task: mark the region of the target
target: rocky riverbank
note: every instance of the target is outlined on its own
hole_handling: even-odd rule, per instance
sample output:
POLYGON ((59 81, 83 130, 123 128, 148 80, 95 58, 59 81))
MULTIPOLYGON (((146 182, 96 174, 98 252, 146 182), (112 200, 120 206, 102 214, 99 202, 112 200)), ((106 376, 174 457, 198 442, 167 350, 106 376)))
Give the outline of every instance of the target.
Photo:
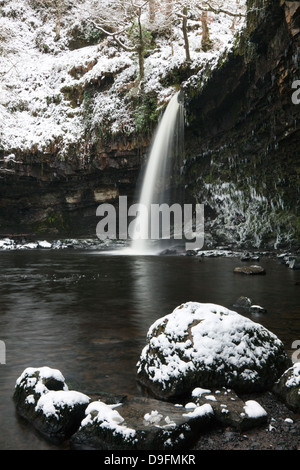
MULTIPOLYGON (((251 273, 250 267, 256 265, 262 257, 275 259, 277 263, 286 265, 291 269, 300 269, 300 251, 264 250, 254 250, 250 251, 221 246, 206 246, 200 250, 185 250, 183 246, 175 246, 174 248, 165 250, 160 253, 161 256, 193 256, 201 260, 201 258, 230 257, 235 258, 243 263, 243 267, 244 271, 237 267, 237 272, 251 273)), ((68 238, 41 240, 33 236, 23 235, 9 235, 0 237, 0 250, 34 250, 39 249, 54 250, 69 249, 92 250, 117 250, 128 246, 127 240, 101 240, 97 238, 68 238)), ((263 268, 252 270, 252 274, 264 273, 263 268)))
MULTIPOLYGON (((220 427, 202 435, 194 447, 195 450, 221 450, 225 451, 230 450, 278 450, 287 450, 291 451, 300 450, 300 414, 292 411, 282 402, 277 399, 274 394, 270 392, 260 394, 251 395, 251 398, 256 400, 268 413, 268 422, 258 427, 243 432, 239 432, 231 428, 220 427)), ((242 398, 247 399, 249 396, 242 398)))
POLYGON ((27 367, 17 380, 13 397, 18 413, 48 440, 72 449, 101 450, 161 450, 175 452, 181 450, 258 449, 299 449, 300 403, 299 399, 300 375, 299 363, 293 363, 288 358, 279 339, 263 327, 240 315, 221 306, 189 302, 181 305, 170 314, 156 321, 148 331, 147 344, 141 353, 137 368, 137 380, 141 387, 139 396, 113 395, 100 391, 92 394, 71 390, 61 372, 46 366, 38 368, 27 367))

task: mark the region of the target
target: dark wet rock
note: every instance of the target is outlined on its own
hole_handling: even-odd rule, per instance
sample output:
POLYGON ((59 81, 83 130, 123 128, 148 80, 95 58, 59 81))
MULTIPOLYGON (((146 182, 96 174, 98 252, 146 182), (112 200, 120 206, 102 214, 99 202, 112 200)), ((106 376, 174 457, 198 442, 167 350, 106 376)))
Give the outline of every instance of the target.
POLYGON ((71 438, 71 447, 77 449, 116 450, 164 450, 190 448, 198 437, 200 431, 207 430, 212 422, 214 413, 209 403, 197 406, 192 410, 188 410, 181 406, 144 397, 132 397, 121 404, 108 405, 100 401, 94 401, 86 408, 86 416, 79 429, 71 438))
POLYGON ((126 396, 128 395, 109 393, 111 392, 99 392, 95 393, 88 393, 88 395, 91 399, 91 401, 101 401, 108 405, 112 405, 118 403, 122 403, 126 401, 128 397, 126 396))
POLYGON ((187 250, 185 253, 186 256, 196 256, 198 252, 194 250, 187 250))
POLYGON ((245 402, 232 390, 224 388, 214 391, 197 388, 192 392, 193 402, 199 406, 209 402, 213 409, 215 418, 220 424, 227 427, 231 427, 240 431, 260 426, 266 423, 268 418, 268 414, 261 405, 254 400, 248 400, 245 402))
POLYGON ((163 250, 160 254, 161 256, 174 255, 178 254, 177 250, 175 249, 167 249, 163 250))
POLYGON ((300 413, 300 362, 296 362, 293 366, 286 370, 275 384, 273 388, 273 392, 291 409, 296 412, 300 413))
POLYGON ((233 306, 235 307, 239 307, 248 309, 250 308, 252 304, 252 300, 249 298, 245 296, 240 296, 236 301, 233 306))
POLYGON ((259 259, 260 259, 258 255, 255 255, 248 252, 247 252, 243 254, 240 259, 242 260, 240 261, 259 261, 259 259))
POLYGON ((253 266, 248 266, 238 267, 234 268, 234 273, 239 273, 248 275, 265 274, 267 274, 266 273, 265 269, 261 266, 257 265, 251 265, 253 266))
POLYGON ((262 314, 267 312, 268 311, 264 308, 258 305, 254 305, 251 299, 247 297, 243 296, 240 296, 233 305, 233 307, 240 308, 241 308, 247 311, 251 314, 262 314))
POLYGON ((224 307, 212 304, 201 304, 194 302, 189 302, 178 307, 170 314, 156 321, 150 328, 147 335, 147 344, 143 350, 137 365, 137 378, 141 387, 157 398, 164 400, 168 400, 188 395, 195 387, 214 388, 225 387, 234 389, 237 393, 264 390, 271 388, 275 382, 286 368, 287 358, 282 342, 272 333, 262 326, 239 314, 224 307))
POLYGON ((70 437, 78 428, 84 416, 86 408, 90 400, 88 396, 79 392, 73 391, 69 391, 64 379, 60 371, 46 367, 36 368, 27 368, 17 380, 13 397, 16 407, 18 413, 46 438, 52 442, 58 443, 63 441, 70 437))

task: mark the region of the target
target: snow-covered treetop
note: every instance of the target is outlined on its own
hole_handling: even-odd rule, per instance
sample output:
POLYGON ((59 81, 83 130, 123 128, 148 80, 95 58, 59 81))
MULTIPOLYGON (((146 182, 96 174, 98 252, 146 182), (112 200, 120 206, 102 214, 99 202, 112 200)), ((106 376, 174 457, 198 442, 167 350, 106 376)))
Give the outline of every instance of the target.
POLYGON ((245 0, 127 0, 76 0, 1 0, 0 5, 0 116, 2 125, 0 131, 0 149, 4 155, 37 152, 51 153, 55 147, 58 159, 67 158, 69 147, 75 145, 84 160, 88 152, 86 141, 87 133, 91 140, 104 135, 134 135, 137 131, 137 123, 143 123, 143 108, 137 105, 145 102, 139 96, 154 96, 158 112, 168 101, 181 82, 179 70, 188 67, 190 80, 199 75, 204 66, 215 67, 221 54, 233 47, 235 34, 243 27, 244 21, 245 0))

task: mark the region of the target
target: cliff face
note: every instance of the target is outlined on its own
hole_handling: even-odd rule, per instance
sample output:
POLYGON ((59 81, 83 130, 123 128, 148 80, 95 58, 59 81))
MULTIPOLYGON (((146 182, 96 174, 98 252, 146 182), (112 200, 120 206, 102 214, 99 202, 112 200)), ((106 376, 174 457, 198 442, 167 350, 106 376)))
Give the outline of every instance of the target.
POLYGON ((205 205, 205 232, 207 246, 218 244, 258 248, 298 248, 300 244, 299 184, 300 170, 300 122, 299 118, 300 104, 294 104, 292 97, 296 90, 292 87, 295 80, 299 80, 300 22, 300 2, 274 0, 265 2, 249 0, 247 26, 235 48, 222 66, 211 75, 205 86, 200 87, 197 93, 186 90, 187 110, 190 122, 186 130, 186 153, 185 178, 189 195, 197 201, 205 205))
POLYGON ((103 149, 101 153, 91 154, 89 161, 81 162, 79 157, 65 162, 57 160, 55 155, 22 155, 22 163, 17 163, 11 160, 7 160, 0 171, 0 235, 21 234, 26 234, 39 236, 46 233, 48 237, 67 236, 95 236, 95 232, 97 223, 96 212, 98 205, 105 202, 114 204, 118 202, 119 195, 128 195, 129 202, 134 196, 138 177, 143 146, 129 142, 125 144, 119 141, 107 149, 103 149))

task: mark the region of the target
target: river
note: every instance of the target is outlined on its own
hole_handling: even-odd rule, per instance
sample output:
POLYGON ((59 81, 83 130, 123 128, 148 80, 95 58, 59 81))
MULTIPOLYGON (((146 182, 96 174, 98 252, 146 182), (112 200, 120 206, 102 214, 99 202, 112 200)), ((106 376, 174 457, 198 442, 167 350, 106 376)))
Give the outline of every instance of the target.
POLYGON ((42 438, 22 419, 16 415, 12 398, 16 380, 26 367, 48 366, 61 370, 70 388, 87 394, 102 391, 124 394, 139 394, 136 383, 136 363, 145 344, 147 330, 155 320, 171 312, 177 306, 186 301, 192 301, 216 303, 238 311, 268 328, 282 340, 289 354, 293 352, 292 343, 300 338, 299 292, 300 288, 300 272, 278 263, 276 259, 261 258, 259 264, 265 267, 266 275, 247 276, 233 273, 234 266, 241 265, 240 259, 231 257, 203 258, 188 256, 124 256, 93 251, 67 249, 63 250, 25 250, 0 252, 0 340, 6 343, 6 364, 0 364, 0 421, 0 450, 27 450, 68 449, 68 443, 58 446, 50 444, 42 438), (241 295, 250 297, 254 303, 264 307, 268 313, 254 315, 232 307, 235 302, 241 295))

